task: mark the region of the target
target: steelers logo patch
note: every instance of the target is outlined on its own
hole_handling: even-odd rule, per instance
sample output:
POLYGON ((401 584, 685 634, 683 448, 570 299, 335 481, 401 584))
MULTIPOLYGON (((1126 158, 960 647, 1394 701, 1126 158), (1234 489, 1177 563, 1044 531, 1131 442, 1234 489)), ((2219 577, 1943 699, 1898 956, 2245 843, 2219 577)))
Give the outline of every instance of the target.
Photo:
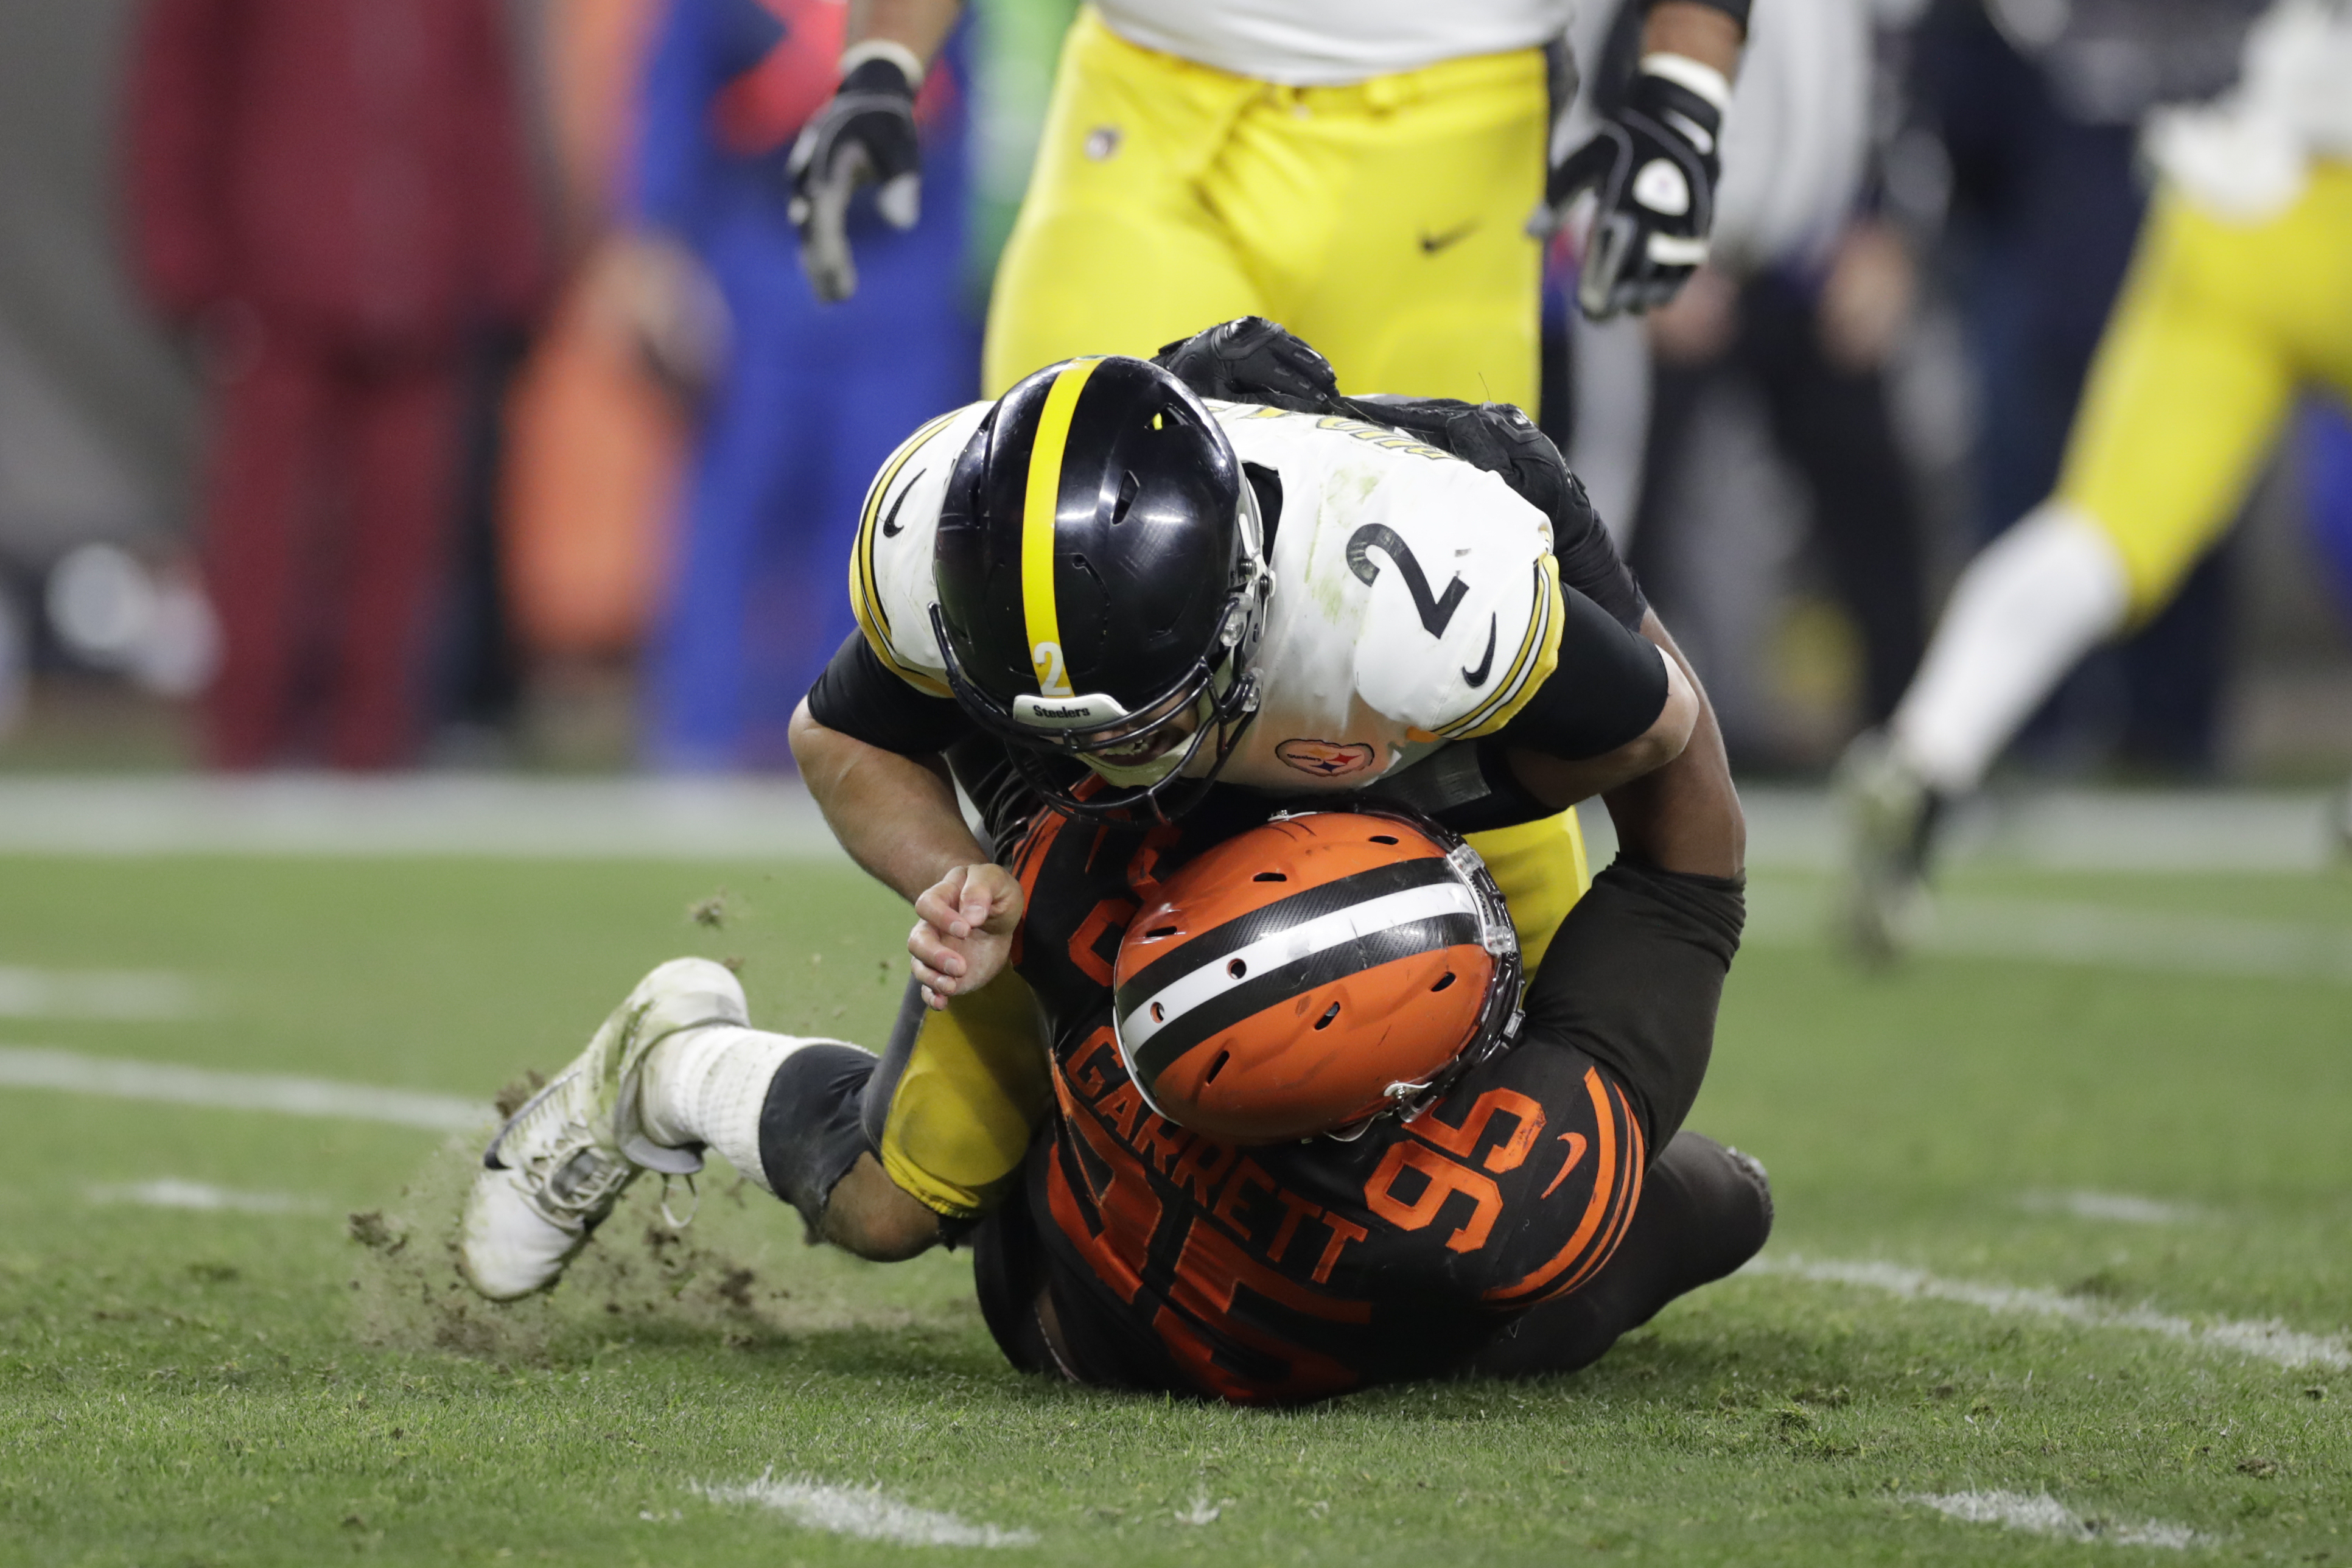
POLYGON ((1276 755, 1287 765, 1307 773, 1327 779, 1349 776, 1369 770, 1375 761, 1375 751, 1370 744, 1337 742, 1315 739, 1295 738, 1280 742, 1276 748, 1276 755))

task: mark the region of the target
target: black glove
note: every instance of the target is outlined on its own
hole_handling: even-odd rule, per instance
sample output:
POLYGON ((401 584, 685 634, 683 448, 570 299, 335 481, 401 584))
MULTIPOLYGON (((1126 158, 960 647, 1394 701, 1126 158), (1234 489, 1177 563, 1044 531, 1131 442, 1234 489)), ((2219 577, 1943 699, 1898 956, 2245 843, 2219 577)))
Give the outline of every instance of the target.
POLYGON ((1172 374, 1198 396, 1218 400, 1258 404, 1302 413, 1327 414, 1337 412, 1336 374, 1318 352, 1277 324, 1262 317, 1245 316, 1219 323, 1192 337, 1167 344, 1151 360, 1172 374))
POLYGON ((1557 143, 1545 198, 1528 226, 1538 237, 1556 232, 1577 197, 1588 188, 1597 195, 1597 209, 1582 263, 1578 299, 1588 317, 1601 321, 1624 310, 1642 311, 1670 300, 1706 258, 1719 170, 1719 132, 1728 90, 1713 69, 1675 56, 1653 56, 1634 79, 1624 106, 1580 148, 1563 157, 1557 143))
POLYGON ((900 230, 912 228, 919 214, 919 150, 913 111, 919 80, 895 55, 874 54, 859 59, 852 49, 852 65, 834 95, 803 127, 790 153, 787 173, 792 193, 787 214, 798 232, 803 266, 818 298, 829 303, 848 299, 856 289, 856 275, 845 232, 846 211, 856 188, 868 183, 879 185, 876 205, 885 220, 900 230))

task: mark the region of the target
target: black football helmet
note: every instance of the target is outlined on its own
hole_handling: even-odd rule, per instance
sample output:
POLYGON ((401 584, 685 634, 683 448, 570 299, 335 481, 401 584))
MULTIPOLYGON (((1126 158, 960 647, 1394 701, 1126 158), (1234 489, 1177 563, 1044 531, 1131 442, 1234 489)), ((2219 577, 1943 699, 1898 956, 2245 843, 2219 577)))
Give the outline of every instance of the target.
POLYGON ((1143 806, 1166 818, 1193 804, 1223 768, 1256 710, 1259 691, 1251 667, 1273 588, 1255 497, 1223 430, 1178 378, 1144 360, 1115 356, 1067 361, 1029 375, 997 401, 961 454, 948 481, 936 536, 934 627, 950 689, 968 715, 1003 740, 1033 784, 1060 808, 1088 817, 1143 806), (1045 763, 1054 753, 1083 763, 1101 781, 1089 788, 1045 763), (1213 748, 1204 774, 1173 786, 1205 746, 1213 748))

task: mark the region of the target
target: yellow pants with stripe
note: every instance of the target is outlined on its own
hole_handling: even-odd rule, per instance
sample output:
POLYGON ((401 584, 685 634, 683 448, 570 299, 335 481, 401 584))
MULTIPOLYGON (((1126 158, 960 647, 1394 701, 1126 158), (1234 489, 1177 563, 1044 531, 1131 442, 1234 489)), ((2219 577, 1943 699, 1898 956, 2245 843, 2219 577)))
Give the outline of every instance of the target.
POLYGON ((1220 321, 1252 312, 1276 320, 1325 353, 1346 389, 1535 404, 1538 383, 1539 246, 1523 229, 1542 192, 1549 110, 1541 51, 1469 57, 1344 87, 1289 89, 1129 45, 1086 9, 1067 37, 1031 184, 996 276, 983 361, 990 396, 1045 364, 1081 353, 1145 354, 1220 321))
MULTIPOLYGON (((988 988, 928 1015, 890 1104, 878 1154, 896 1185, 941 1215, 961 1220, 985 1213, 1016 1179, 1032 1134, 1052 1104, 1042 1018, 1031 991, 1009 971, 988 988)), ((1541 822, 1471 837, 1507 898, 1531 975, 1561 921, 1591 881, 1585 848, 1573 811, 1541 822)))
POLYGON ((2352 163, 2316 163, 2309 186, 2294 208, 2256 225, 2224 222, 2169 190, 2159 194, 2097 355, 2070 441, 2057 494, 2088 513, 2110 535, 2126 567, 2136 620, 2161 609, 2201 555, 2228 530, 2283 424, 2300 384, 2317 381, 2352 398, 2352 163))

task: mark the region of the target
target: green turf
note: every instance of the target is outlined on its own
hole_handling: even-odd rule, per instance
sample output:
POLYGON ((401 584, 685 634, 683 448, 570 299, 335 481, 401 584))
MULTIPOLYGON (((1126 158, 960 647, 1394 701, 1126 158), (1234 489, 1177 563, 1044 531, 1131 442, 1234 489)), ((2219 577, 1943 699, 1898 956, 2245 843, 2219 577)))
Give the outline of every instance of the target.
MULTIPOLYGON (((1103 1396, 1016 1377, 992 1352, 955 1255, 881 1269, 806 1248, 779 1206, 721 1180, 682 1241, 653 1228, 643 1190, 555 1298, 498 1312, 452 1296, 437 1227, 464 1174, 464 1146, 394 1127, 0 1090, 0 1563, 862 1563, 979 1553, 848 1541, 693 1492, 767 1472, 860 1487, 1037 1538, 1008 1563, 2026 1562, 2173 1556, 2152 1549, 2053 1540, 1944 1519, 1906 1497, 1981 1489, 2048 1493, 2084 1516, 2189 1526, 2205 1555, 2342 1563, 2352 1552, 2352 1375, 2278 1367, 2117 1328, 2079 1327, 1777 1277, 1738 1279, 1676 1305, 1584 1375, 1535 1384, 1412 1386, 1277 1415, 1103 1396), (170 1177, 305 1202, 297 1214, 187 1213, 92 1201, 91 1187, 170 1177), (375 1250, 346 1235, 351 1211, 383 1215, 375 1250)), ((1945 958, 1864 979, 1802 944, 1758 946, 1740 960, 1697 1126, 1761 1153, 1780 1194, 1776 1255, 1892 1261, 1954 1279, 2069 1290, 2086 1302, 2345 1334, 2352 1289, 2352 986, 1945 958), (2177 1225, 2126 1225, 2023 1210, 2022 1194, 2084 1188, 2163 1199, 2195 1211, 2177 1225)), ((691 866, 15 858, 0 862, 0 963, 179 971, 205 987, 212 1010, 176 1023, 6 1020, 0 1042, 487 1096, 523 1068, 557 1066, 646 966, 683 951, 740 958, 758 1022, 876 1040, 895 1001, 905 911, 846 874, 691 866), (723 893, 720 926, 695 923, 688 907, 723 893)), ((2352 886, 2329 879, 1973 874, 1964 891, 2352 928, 2352 886)))

